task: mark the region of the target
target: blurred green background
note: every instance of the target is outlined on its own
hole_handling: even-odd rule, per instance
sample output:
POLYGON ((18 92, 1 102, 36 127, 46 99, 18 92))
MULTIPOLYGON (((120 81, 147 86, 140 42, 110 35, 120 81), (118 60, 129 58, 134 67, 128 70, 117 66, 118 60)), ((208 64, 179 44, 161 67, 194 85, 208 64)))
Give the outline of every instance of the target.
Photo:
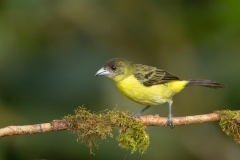
MULTIPOLYGON (((105 77, 94 77, 95 72, 108 60, 112 58, 124 58, 135 63, 147 64, 170 71, 182 79, 198 78, 215 80, 224 84, 228 88, 216 90, 198 87, 190 87, 174 97, 173 112, 174 116, 182 116, 209 113, 215 110, 229 109, 234 110, 239 109, 240 77, 240 0, 214 0, 210 1, 200 0, 192 1, 188 0, 160 1, 108 1, 98 0, 60 1, 0 0, 0 128, 11 125, 22 125, 49 122, 55 119, 60 119, 65 115, 72 114, 74 109, 83 104, 88 110, 97 111, 114 108, 117 104, 121 110, 129 110, 136 113, 144 107, 125 98, 117 89, 113 82, 105 77)), ((29 135, 6 137, 0 139, 0 160, 15 160, 40 158, 47 159, 69 160, 86 159, 136 159, 140 160, 151 159, 187 159, 206 160, 210 159, 227 160, 240 159, 240 146, 228 137, 220 129, 217 122, 197 125, 177 126, 172 130, 165 127, 148 127, 151 144, 146 154, 142 155, 136 152, 132 155, 127 151, 118 147, 115 138, 100 143, 99 149, 95 149, 95 156, 89 154, 89 148, 76 142, 76 136, 66 131, 29 135)), ((158 107, 154 107, 145 112, 145 114, 158 114, 162 116, 167 116, 167 103, 158 107)))

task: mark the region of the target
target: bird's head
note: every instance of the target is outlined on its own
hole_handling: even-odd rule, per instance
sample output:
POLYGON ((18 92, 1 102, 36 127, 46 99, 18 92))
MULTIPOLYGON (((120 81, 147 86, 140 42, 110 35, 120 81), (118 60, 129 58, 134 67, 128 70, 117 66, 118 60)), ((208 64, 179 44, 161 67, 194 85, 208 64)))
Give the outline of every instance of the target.
POLYGON ((118 58, 114 58, 116 59, 112 59, 105 63, 105 65, 99 70, 97 72, 95 75, 95 76, 104 75, 113 80, 116 82, 118 82, 122 80, 131 75, 134 69, 133 64, 130 62, 124 59, 118 58))

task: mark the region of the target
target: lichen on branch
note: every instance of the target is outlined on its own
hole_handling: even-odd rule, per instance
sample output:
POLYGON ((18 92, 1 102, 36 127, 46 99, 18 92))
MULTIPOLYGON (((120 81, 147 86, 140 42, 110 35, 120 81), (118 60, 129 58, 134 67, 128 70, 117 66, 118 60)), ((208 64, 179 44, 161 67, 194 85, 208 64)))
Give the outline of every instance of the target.
POLYGON ((215 113, 216 113, 220 116, 220 120, 219 124, 223 131, 231 138, 237 143, 240 144, 240 112, 239 110, 237 111, 224 110, 220 111, 215 111, 215 113))
MULTIPOLYGON (((93 153, 93 148, 98 146, 100 140, 104 140, 108 137, 113 137, 112 132, 114 128, 118 128, 119 134, 116 138, 119 142, 119 146, 125 149, 129 149, 133 153, 138 150, 139 150, 141 154, 145 153, 149 145, 149 137, 145 130, 147 126, 165 126, 168 117, 160 117, 157 115, 149 115, 141 116, 141 119, 132 119, 130 115, 129 111, 121 111, 117 108, 110 110, 105 110, 97 113, 87 110, 83 107, 80 107, 75 110, 75 114, 66 116, 61 120, 54 120, 53 122, 37 124, 18 126, 8 126, 0 129, 0 137, 16 135, 33 134, 49 132, 66 130, 70 130, 78 136, 77 140, 83 142, 90 147, 90 153, 93 153)), ((180 117, 173 117, 173 122, 175 126, 182 125, 196 124, 219 121, 221 122, 219 124, 224 132, 233 139, 234 139, 236 143, 240 144, 240 110, 237 111, 224 110, 220 111, 216 111, 213 113, 199 115, 180 117)))
POLYGON ((113 138, 112 130, 117 127, 119 134, 116 139, 119 143, 119 146, 125 149, 130 149, 132 154, 133 153, 138 150, 141 154, 145 153, 148 147, 150 142, 149 137, 145 130, 147 128, 143 124, 132 119, 129 115, 128 111, 123 112, 116 108, 112 110, 105 110, 98 113, 92 113, 84 107, 80 107, 75 110, 75 114, 66 116, 63 119, 67 121, 69 128, 67 128, 73 132, 71 133, 77 134, 78 136, 77 140, 82 142, 86 144, 90 149, 90 153, 94 154, 92 149, 94 147, 98 147, 99 143, 98 144, 99 140, 103 140, 109 137, 113 138))

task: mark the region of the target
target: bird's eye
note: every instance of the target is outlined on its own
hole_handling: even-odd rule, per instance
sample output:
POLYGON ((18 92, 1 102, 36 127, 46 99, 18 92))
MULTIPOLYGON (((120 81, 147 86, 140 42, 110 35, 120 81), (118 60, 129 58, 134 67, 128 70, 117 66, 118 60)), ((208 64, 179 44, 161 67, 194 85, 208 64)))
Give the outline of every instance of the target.
POLYGON ((112 65, 111 68, 112 70, 116 70, 116 66, 112 65))

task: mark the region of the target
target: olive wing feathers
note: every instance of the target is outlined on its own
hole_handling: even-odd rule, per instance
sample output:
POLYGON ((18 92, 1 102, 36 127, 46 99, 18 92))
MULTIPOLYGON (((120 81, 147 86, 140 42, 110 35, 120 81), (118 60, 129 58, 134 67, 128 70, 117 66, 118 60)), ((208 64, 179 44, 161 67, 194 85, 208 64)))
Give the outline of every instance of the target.
POLYGON ((146 86, 150 86, 159 84, 163 84, 174 80, 179 80, 179 78, 168 72, 164 70, 158 69, 155 67, 153 67, 145 65, 138 64, 134 64, 134 66, 135 70, 134 75, 140 82, 146 86))

